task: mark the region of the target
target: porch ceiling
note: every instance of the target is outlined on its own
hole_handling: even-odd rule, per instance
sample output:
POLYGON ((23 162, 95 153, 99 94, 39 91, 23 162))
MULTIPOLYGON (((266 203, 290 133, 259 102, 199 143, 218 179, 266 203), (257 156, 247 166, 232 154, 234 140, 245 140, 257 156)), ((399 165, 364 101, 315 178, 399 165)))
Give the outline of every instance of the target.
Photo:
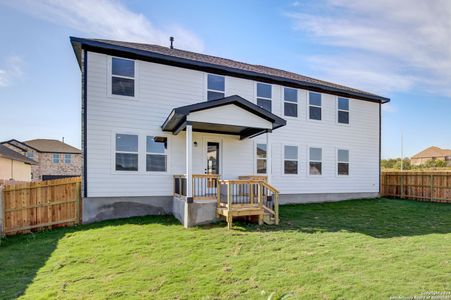
POLYGON ((265 110, 251 102, 239 96, 235 95, 212 101, 208 101, 180 107, 173 109, 162 126, 162 130, 171 132, 177 134, 185 129, 188 124, 192 125, 193 131, 237 135, 242 139, 254 137, 263 133, 271 131, 286 125, 286 121, 274 114, 265 110))

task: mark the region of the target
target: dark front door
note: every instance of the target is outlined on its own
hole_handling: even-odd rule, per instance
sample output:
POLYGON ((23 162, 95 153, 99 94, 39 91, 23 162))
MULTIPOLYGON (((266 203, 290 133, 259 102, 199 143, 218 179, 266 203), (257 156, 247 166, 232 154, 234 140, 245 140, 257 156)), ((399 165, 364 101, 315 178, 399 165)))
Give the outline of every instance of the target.
POLYGON ((215 142, 208 142, 207 145, 207 161, 206 174, 219 174, 219 165, 220 157, 219 155, 220 147, 219 143, 215 142))

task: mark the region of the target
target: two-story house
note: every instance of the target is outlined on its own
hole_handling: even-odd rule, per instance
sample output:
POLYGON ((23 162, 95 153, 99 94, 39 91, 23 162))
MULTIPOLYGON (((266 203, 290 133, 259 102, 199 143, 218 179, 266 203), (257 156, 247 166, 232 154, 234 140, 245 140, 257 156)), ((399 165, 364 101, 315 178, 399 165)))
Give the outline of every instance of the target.
POLYGON ((32 180, 46 180, 57 179, 66 177, 81 176, 82 162, 82 155, 80 150, 62 141, 51 139, 35 139, 21 142, 15 139, 12 139, 1 143, 5 146, 23 155, 36 162, 37 163, 31 166, 32 180))
MULTIPOLYGON (((224 188, 217 184, 215 177, 225 181, 220 184, 241 183, 229 181, 259 176, 280 193, 280 203, 301 203, 377 197, 379 192, 381 129, 381 105, 390 99, 371 93, 281 70, 188 51, 155 45, 71 37, 71 42, 82 73, 82 124, 84 220, 89 221, 145 214, 172 213, 188 226, 215 218, 215 199, 219 202, 224 201, 224 188), (209 205, 205 199, 212 199, 211 209, 203 209, 209 205), (184 204, 174 194, 183 196, 184 204)), ((250 186, 228 192, 241 197, 254 193, 254 188, 250 186)))

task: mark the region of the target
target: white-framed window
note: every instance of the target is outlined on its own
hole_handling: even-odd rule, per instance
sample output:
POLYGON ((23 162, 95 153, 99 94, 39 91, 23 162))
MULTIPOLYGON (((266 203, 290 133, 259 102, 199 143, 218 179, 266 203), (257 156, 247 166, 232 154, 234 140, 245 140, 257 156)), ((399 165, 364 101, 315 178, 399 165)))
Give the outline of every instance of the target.
POLYGON ((338 97, 337 100, 337 119, 338 123, 345 124, 349 124, 349 99, 347 98, 338 97))
POLYGON ((298 93, 297 89, 289 88, 285 87, 283 88, 284 106, 284 114, 285 116, 294 117, 298 117, 298 93))
POLYGON ((225 77, 223 76, 211 74, 207 74, 207 101, 210 101, 220 99, 225 97, 225 77))
POLYGON ((322 148, 314 147, 310 147, 309 150, 309 175, 321 175, 322 173, 322 148))
POLYGON ((312 120, 321 120, 322 118, 322 97, 320 93, 313 92, 309 92, 309 119, 312 120))
POLYGON ((146 171, 153 172, 167 172, 167 154, 168 142, 167 137, 155 136, 146 136, 146 171))
POLYGON ((298 174, 298 146, 286 145, 284 147, 284 174, 298 174))
POLYGON ((72 160, 72 155, 70 154, 66 154, 68 153, 64 154, 64 163, 67 164, 71 164, 72 160))
POLYGON ((52 161, 55 165, 56 164, 60 163, 60 154, 58 153, 53 153, 52 156, 52 161))
POLYGON ((256 143, 256 170, 257 174, 266 174, 267 172, 267 144, 262 144, 258 143, 257 145, 256 143))
POLYGON ((337 149, 337 175, 341 176, 345 176, 349 175, 349 150, 341 149, 337 149))
POLYGON ((34 155, 33 151, 27 151, 26 156, 27 158, 32 159, 33 159, 34 155))
POLYGON ((128 134, 116 134, 115 139, 115 171, 138 171, 138 135, 128 134))
POLYGON ((266 110, 271 112, 272 110, 272 85, 270 84, 261 83, 257 82, 256 84, 257 104, 259 106, 266 110))
POLYGON ((133 60, 115 57, 111 57, 111 94, 114 95, 129 97, 135 97, 135 61, 133 60))

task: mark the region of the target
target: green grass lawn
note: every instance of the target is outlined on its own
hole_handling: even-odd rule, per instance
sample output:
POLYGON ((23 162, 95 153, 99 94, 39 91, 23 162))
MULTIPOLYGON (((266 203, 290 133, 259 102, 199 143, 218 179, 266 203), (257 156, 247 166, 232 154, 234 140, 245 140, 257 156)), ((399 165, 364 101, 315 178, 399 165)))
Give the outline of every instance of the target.
POLYGON ((281 206, 281 226, 260 226, 236 222, 233 230, 227 231, 225 223, 185 230, 174 218, 167 216, 154 216, 111 221, 7 238, 0 246, 0 300, 20 297, 27 299, 65 298, 76 299, 146 298, 151 299, 265 299, 278 299, 290 293, 289 299, 387 299, 391 296, 418 296, 425 292, 451 292, 451 205, 446 204, 379 199, 319 204, 281 206))

